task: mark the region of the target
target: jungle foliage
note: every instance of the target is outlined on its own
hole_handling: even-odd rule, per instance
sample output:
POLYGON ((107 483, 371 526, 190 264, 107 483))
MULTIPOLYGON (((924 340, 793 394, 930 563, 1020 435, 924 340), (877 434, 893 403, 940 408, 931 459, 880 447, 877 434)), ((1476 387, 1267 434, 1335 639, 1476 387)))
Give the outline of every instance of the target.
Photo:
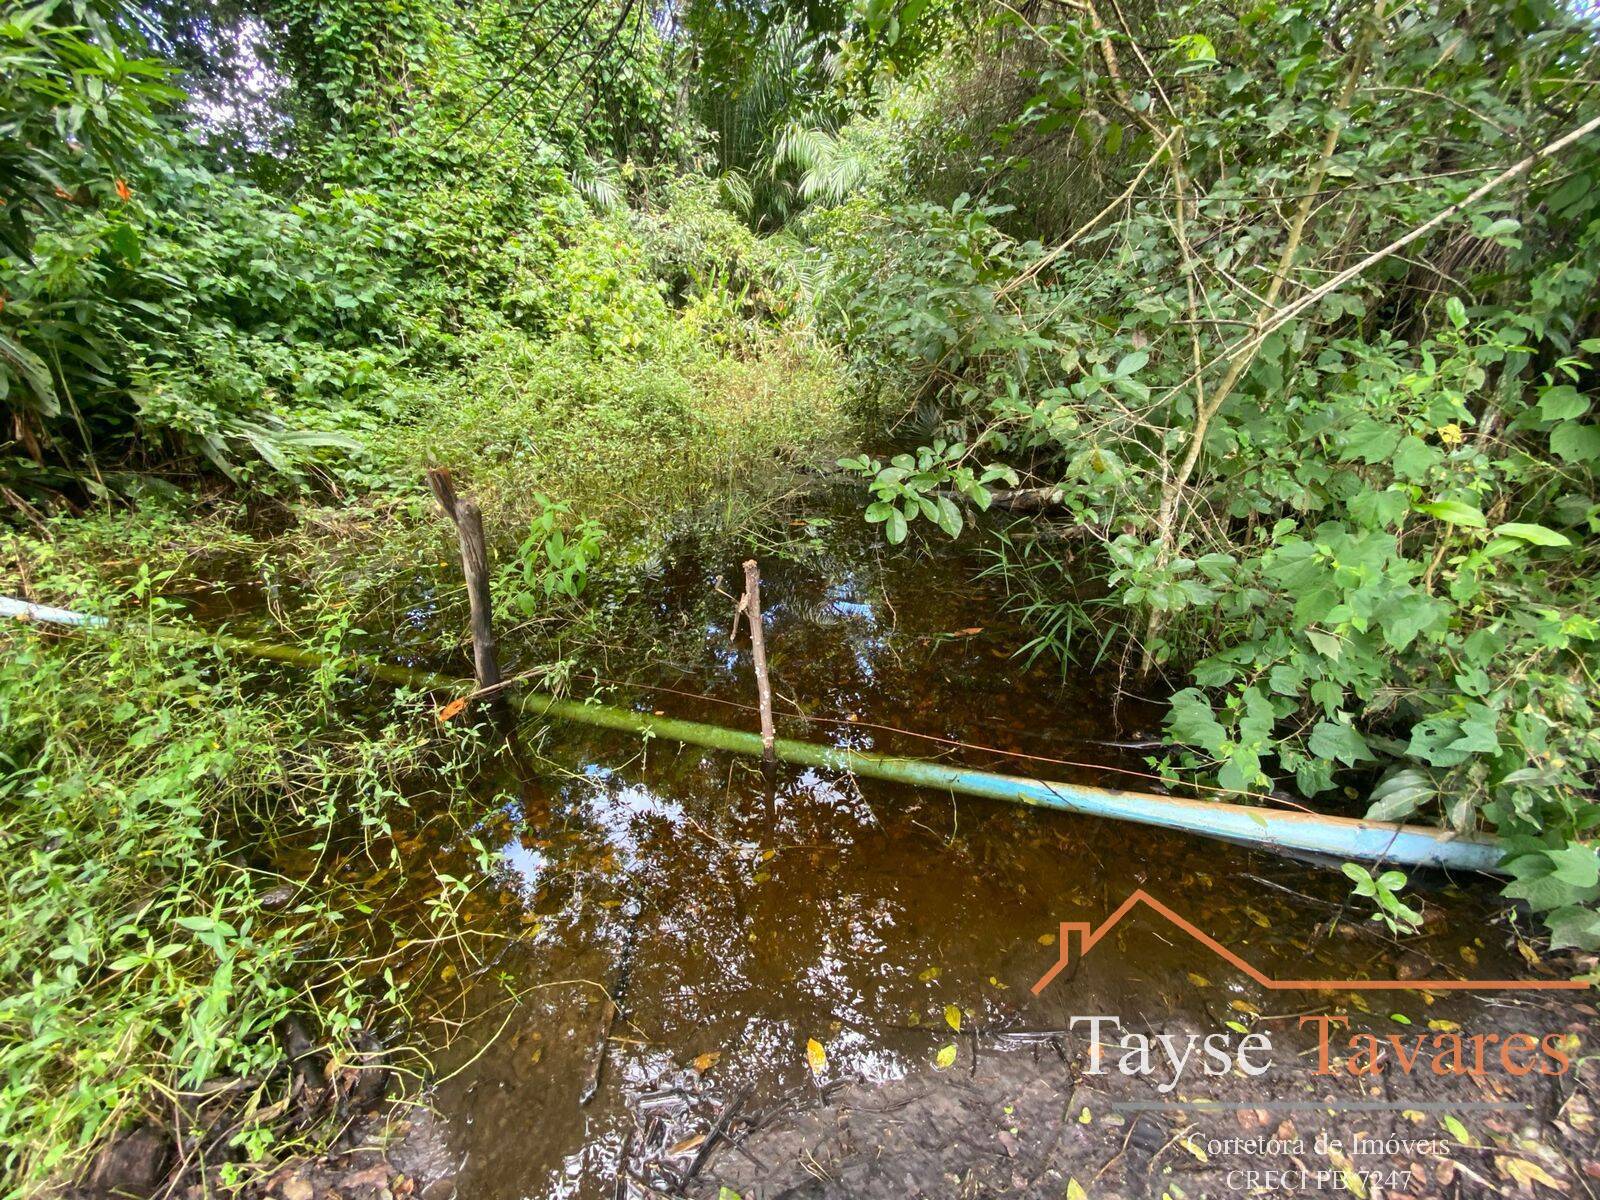
POLYGON ((1129 678, 1178 678, 1168 723, 1174 775, 1197 771, 1244 795, 1290 784, 1303 796, 1371 793, 1370 815, 1497 830, 1512 845, 1508 893, 1541 913, 1558 946, 1600 946, 1600 862, 1584 843, 1599 825, 1595 535, 1600 532, 1600 427, 1591 408, 1600 355, 1597 40, 1591 15, 1540 2, 1321 5, 1272 0, 1242 14, 1205 2, 1164 7, 1057 5, 997 16, 964 63, 917 80, 894 127, 905 145, 897 184, 807 217, 809 235, 827 249, 832 284, 817 308, 860 365, 863 387, 936 405, 941 440, 891 461, 853 460, 878 495, 869 513, 895 542, 924 527, 960 532, 952 498, 987 506, 985 479, 1007 465, 1057 493, 1067 525, 1094 548, 1066 555, 1035 539, 1015 542, 1003 565, 1052 648, 1068 659, 1120 642, 1129 678), (997 123, 991 137, 949 105, 971 95, 997 123))
MULTIPOLYGON (((0 503, 24 534, 7 582, 61 604, 186 620, 162 601, 172 558, 240 531, 195 514, 258 505, 301 520, 305 638, 342 650, 395 575, 440 560, 444 537, 416 483, 430 462, 462 467, 506 556, 498 596, 510 622, 576 604, 595 576, 684 512, 722 503, 837 437, 848 397, 887 452, 842 460, 866 484, 865 514, 895 546, 970 534, 1001 488, 1042 487, 1056 511, 1016 523, 998 561, 1039 630, 1033 650, 1080 662, 1119 654, 1130 686, 1174 688, 1163 771, 1251 796, 1290 787, 1323 805, 1499 833, 1511 845, 1509 895, 1540 913, 1556 947, 1600 947, 1596 707, 1600 422, 1592 408, 1600 353, 1600 45, 1591 13, 1547 0, 1294 0, 958 5, 935 0, 686 0, 226 0, 44 0, 5 6, 0 31, 0 503)), ((353 1061, 373 1013, 404 1005, 392 979, 299 972, 362 901, 299 892, 287 913, 266 901, 281 880, 237 848, 241 820, 285 841, 381 843, 408 787, 450 784, 473 748, 407 697, 347 728, 336 678, 297 692, 127 627, 90 645, 8 630, 0 668, 0 789, 11 872, 0 923, 0 1195, 76 1176, 106 1138, 165 1097, 248 1077, 251 1115, 287 1097, 281 1018, 310 1017, 337 1061, 353 1061)), ((212 1148, 236 1173, 271 1157, 280 1126, 263 1117, 212 1148)), ((1408 924, 1393 871, 1353 878, 1397 930, 1408 924)))
MULTIPOLYGON (((804 265, 791 238, 760 239, 718 200, 715 180, 682 169, 709 136, 681 111, 673 51, 642 4, 557 0, 539 5, 301 0, 123 6, 112 0, 45 0, 0 18, 0 501, 9 515, 4 591, 110 615, 124 624, 90 640, 60 640, 23 627, 0 632, 0 842, 10 859, 0 927, 0 1196, 27 1195, 81 1177, 109 1136, 183 1109, 204 1133, 179 1171, 208 1170, 208 1187, 241 1183, 332 1130, 296 1099, 285 1021, 309 1028, 334 1078, 360 1076, 385 1019, 403 1030, 410 979, 396 979, 400 958, 327 953, 342 934, 367 947, 401 937, 335 869, 351 853, 397 873, 397 828, 418 791, 453 795, 486 757, 473 729, 402 693, 372 712, 330 671, 293 685, 151 632, 194 620, 179 601, 200 555, 251 555, 269 597, 292 571, 296 637, 335 654, 355 645, 393 578, 438 567, 445 535, 420 483, 426 464, 449 463, 481 502, 501 551, 506 624, 573 602, 604 558, 625 559, 641 530, 737 495, 833 433, 842 395, 835 358, 810 335, 804 265), (268 554, 250 540, 263 507, 290 530, 268 554), (286 882, 279 854, 311 858, 286 882)), ((457 916, 470 885, 442 879, 424 929, 406 931, 442 959, 472 940, 457 916)))

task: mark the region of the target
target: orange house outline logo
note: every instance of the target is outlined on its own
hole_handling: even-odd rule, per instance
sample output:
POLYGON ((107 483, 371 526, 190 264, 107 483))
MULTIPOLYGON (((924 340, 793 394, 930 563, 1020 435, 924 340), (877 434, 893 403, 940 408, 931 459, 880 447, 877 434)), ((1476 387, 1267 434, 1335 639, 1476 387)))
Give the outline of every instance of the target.
POLYGON ((1030 989, 1036 997, 1073 961, 1072 937, 1079 936, 1078 958, 1087 954, 1133 909, 1142 904, 1184 932, 1266 989, 1280 991, 1435 991, 1584 990, 1590 985, 1580 980, 1340 980, 1278 979, 1266 974, 1143 889, 1136 889, 1097 928, 1084 921, 1060 922, 1059 959, 1030 989))

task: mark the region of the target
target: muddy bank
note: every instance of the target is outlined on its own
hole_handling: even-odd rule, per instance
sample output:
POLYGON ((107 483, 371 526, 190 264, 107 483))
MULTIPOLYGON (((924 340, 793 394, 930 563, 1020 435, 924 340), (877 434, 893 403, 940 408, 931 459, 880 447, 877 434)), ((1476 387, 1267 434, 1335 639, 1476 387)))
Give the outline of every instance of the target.
MULTIPOLYGON (((1442 1079, 1430 1073, 1395 1078, 1392 1057, 1385 1075, 1358 1079, 1335 1067, 1331 1076, 1314 1075, 1317 1040, 1292 1037, 1294 1022, 1263 1014, 1282 1029, 1274 1038, 1283 1069, 1256 1080, 1234 1074, 1171 1098, 1137 1077, 1093 1073, 1085 1040, 1076 1033, 1034 1033, 1041 1040, 1025 1053, 1002 1037, 980 1035, 946 1072, 923 1071, 880 1087, 855 1082, 724 1122, 716 1148, 688 1186, 687 1195, 714 1200, 731 1190, 746 1200, 842 1200, 859 1197, 1063 1197, 1074 1183, 1096 1199, 1307 1194, 1442 1197, 1506 1194, 1593 1195, 1600 1172, 1595 1116, 1600 1066, 1590 1061, 1563 1077, 1492 1074, 1482 1080, 1442 1079), (1291 1062, 1309 1050, 1310 1064, 1291 1062)), ((1493 1009, 1472 1023, 1474 1034, 1508 1036, 1530 1024, 1574 1034, 1594 1031, 1595 1009, 1587 1003, 1543 1002, 1493 1009)), ((646 1180, 686 1161, 669 1148, 631 1161, 626 1195, 648 1195, 646 1180)), ((637 1126, 639 1143, 649 1144, 662 1117, 652 1115, 637 1126)), ((1201 1033, 1203 1029, 1170 1020, 1146 1032, 1201 1033)))

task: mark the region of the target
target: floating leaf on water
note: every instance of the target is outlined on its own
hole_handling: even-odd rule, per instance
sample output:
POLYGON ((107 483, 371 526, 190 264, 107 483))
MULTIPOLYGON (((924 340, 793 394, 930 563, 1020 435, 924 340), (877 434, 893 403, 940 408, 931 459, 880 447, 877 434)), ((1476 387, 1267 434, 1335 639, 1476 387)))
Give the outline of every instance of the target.
POLYGON ((945 1019, 950 1028, 958 1032, 961 1030, 962 1016, 960 1009, 955 1005, 951 1004, 945 1006, 944 1013, 945 1019))
POLYGON ((1088 1196, 1085 1190, 1075 1178, 1070 1178, 1068 1184, 1066 1191, 1066 1200, 1088 1200, 1088 1196))
POLYGON ((694 1069, 702 1073, 711 1069, 720 1059, 722 1051, 710 1051, 697 1056, 692 1063, 694 1069))
POLYGON ((990 976, 988 980, 989 984, 994 987, 1001 990, 1008 990, 1009 986, 1001 981, 996 976, 990 976))
POLYGON ((806 1060, 814 1076, 820 1077, 826 1069, 827 1057, 824 1046, 817 1040, 813 1038, 808 1040, 806 1048, 806 1060))
POLYGON ((935 1057, 935 1067, 940 1070, 947 1069, 955 1063, 958 1052, 956 1045, 950 1044, 939 1050, 935 1057))
POLYGON ((1211 986, 1209 981, 1204 975, 1192 971, 1187 973, 1188 980, 1195 986, 1203 988, 1211 986))
POLYGON ((1077 1119, 1080 1124, 1088 1124, 1093 1120, 1090 1108, 1086 1106, 1081 1109, 1077 1119))
POLYGON ((1391 1013, 1389 1015, 1391 1020, 1402 1025, 1408 1025, 1412 1024, 1411 1018, 1401 1013, 1391 1013))
POLYGON ((1254 1015, 1258 1015, 1259 1011, 1256 1007, 1247 1001, 1240 999, 1235 999, 1230 1002, 1230 1008, 1238 1012, 1254 1015))
POLYGON ((1463 945, 1459 950, 1459 955, 1468 965, 1475 966, 1478 964, 1479 958, 1476 950, 1470 946, 1463 945))
POLYGON ((1056 934, 1052 933, 1049 933, 1038 936, 1038 940, 1039 944, 1047 946, 1055 943, 1056 939, 1056 934))
POLYGON ((1437 1018, 1427 1021, 1428 1028, 1433 1031, 1443 1033, 1460 1031, 1461 1026, 1457 1023, 1448 1019, 1437 1018))
POLYGON ((925 982, 929 982, 937 978, 941 972, 941 968, 937 966, 930 966, 917 975, 919 980, 925 982))
POLYGON ((1241 1034, 1249 1034, 1249 1028, 1239 1021, 1231 1019, 1225 1022, 1225 1026, 1231 1030, 1241 1034))

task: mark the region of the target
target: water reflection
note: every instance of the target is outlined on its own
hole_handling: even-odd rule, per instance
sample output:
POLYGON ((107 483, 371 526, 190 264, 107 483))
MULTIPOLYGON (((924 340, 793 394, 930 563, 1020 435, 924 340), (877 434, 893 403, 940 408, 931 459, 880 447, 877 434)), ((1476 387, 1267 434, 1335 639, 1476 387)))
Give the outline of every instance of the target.
MULTIPOLYGON (((815 1094, 806 1042, 826 1047, 826 1077, 887 1081, 930 1069, 936 1051, 957 1037, 947 1011, 957 1012, 963 1033, 1059 1028, 1073 1012, 1115 1011, 1160 1021, 1175 1013, 1213 1024, 1229 1018, 1238 982, 1155 929, 1131 921, 1037 1001, 1027 988, 1054 960, 1060 919, 1103 915, 1135 886, 1147 886, 1264 968, 1392 973, 1394 950, 1362 934, 1326 933, 1346 887, 1340 877, 1212 842, 784 767, 768 783, 755 763, 697 749, 575 729, 553 729, 545 752, 572 774, 552 773, 484 822, 495 856, 479 891, 505 947, 472 976, 451 1018, 468 1031, 443 1055, 435 1099, 466 1162, 460 1193, 480 1199, 617 1196, 615 1177, 650 1096, 815 1094)), ((1076 678, 1066 691, 1049 669, 1019 670, 1010 654, 1024 636, 1002 618, 1003 596, 972 582, 974 563, 958 556, 881 555, 869 532, 841 523, 789 555, 762 557, 778 711, 839 718, 840 723, 790 729, 809 738, 930 756, 946 751, 874 728, 890 724, 997 747, 1142 769, 1138 757, 1088 745, 1152 727, 1155 710, 1118 696, 1114 678, 1076 678)), ((633 680, 711 698, 640 692, 676 715, 754 728, 754 714, 713 701, 747 704, 754 691, 746 658, 709 600, 745 549, 689 539, 668 550, 642 598, 673 638, 633 680)), ((471 874, 462 839, 443 838, 420 851, 439 868, 471 874)), ((1054 766, 1049 772, 1109 784, 1116 778, 1054 766)), ((990 766, 983 753, 963 751, 963 762, 990 766)), ((485 796, 518 791, 489 779, 485 796)))

